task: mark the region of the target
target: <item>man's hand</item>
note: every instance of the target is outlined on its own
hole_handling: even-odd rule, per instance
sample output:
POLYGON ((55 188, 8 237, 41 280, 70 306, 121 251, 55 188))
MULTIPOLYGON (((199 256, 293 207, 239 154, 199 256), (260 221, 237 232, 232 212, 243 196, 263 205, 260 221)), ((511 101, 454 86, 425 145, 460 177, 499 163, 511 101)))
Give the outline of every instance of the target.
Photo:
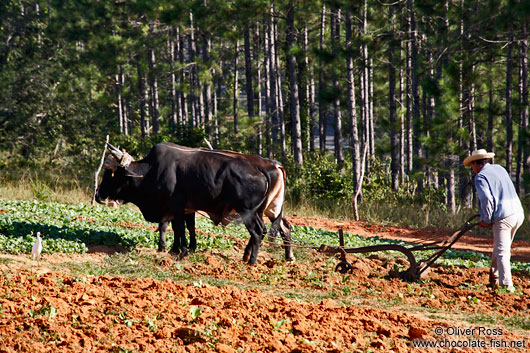
POLYGON ((492 224, 482 221, 479 223, 479 227, 484 228, 489 228, 493 225, 492 224))

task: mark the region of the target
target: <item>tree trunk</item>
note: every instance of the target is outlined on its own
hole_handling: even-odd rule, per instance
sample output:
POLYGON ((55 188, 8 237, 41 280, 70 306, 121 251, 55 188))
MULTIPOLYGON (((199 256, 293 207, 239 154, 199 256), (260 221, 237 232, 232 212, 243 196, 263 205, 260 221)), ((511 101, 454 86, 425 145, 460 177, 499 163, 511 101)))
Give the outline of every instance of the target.
MULTIPOLYGON (((402 109, 400 109, 401 112, 400 117, 400 134, 399 138, 400 148, 400 167, 401 183, 405 183, 405 157, 406 155, 405 151, 406 139, 406 131, 405 127, 406 117, 405 109, 402 108, 405 106, 405 77, 403 67, 400 67, 399 76, 400 74, 399 81, 400 99, 399 101, 402 109)), ((402 50, 400 50, 400 63, 402 60, 402 50)))
POLYGON ((295 10, 293 1, 290 0, 287 11, 287 55, 289 75, 290 85, 290 109, 292 130, 291 135, 293 148, 294 162, 299 165, 303 165, 302 144, 301 129, 300 110, 298 92, 297 71, 296 73, 297 66, 296 59, 291 50, 295 46, 294 29, 294 12, 295 10))
MULTIPOLYGON (((361 96, 363 109, 362 118, 364 122, 364 133, 365 139, 364 143, 368 144, 367 157, 371 157, 373 141, 373 136, 371 135, 372 127, 370 109, 370 74, 368 50, 367 44, 363 42, 361 45, 361 51, 363 71, 361 77, 362 81, 361 86, 362 93, 361 96)), ((362 11, 362 34, 367 36, 367 8, 368 10, 367 0, 363 0, 362 11)), ((370 158, 366 158, 365 161, 366 165, 365 170, 368 175, 370 172, 370 158)))
POLYGON ((270 11, 269 51, 268 52, 270 79, 269 78, 270 84, 271 114, 271 130, 272 148, 273 154, 277 150, 278 136, 278 126, 279 122, 277 88, 277 79, 276 56, 276 42, 275 44, 276 37, 274 34, 274 11, 273 4, 271 4, 270 11))
MULTIPOLYGON (((426 140, 430 138, 431 122, 433 121, 435 112, 435 98, 432 93, 428 95, 424 89, 424 93, 426 100, 425 104, 424 127, 426 140)), ((438 181, 433 174, 433 168, 431 167, 431 163, 427 162, 426 165, 426 178, 428 185, 437 188, 438 181)), ((435 64, 432 52, 429 52, 427 55, 429 63, 429 71, 430 79, 435 83, 437 79, 435 71, 435 64)), ((429 148, 425 148, 425 158, 429 162, 430 154, 429 148)))
POLYGON ((118 115, 119 127, 120 134, 124 134, 124 118, 125 114, 123 105, 122 104, 122 92, 121 73, 122 69, 120 64, 118 68, 117 67, 117 72, 115 76, 115 88, 117 111, 118 115))
POLYGON ((149 76, 150 101, 150 109, 152 122, 153 134, 159 134, 159 108, 158 85, 157 76, 155 71, 156 65, 156 60, 154 48, 150 48, 148 52, 148 57, 149 71, 148 78, 149 76))
POLYGON ((260 48, 261 40, 261 34, 258 25, 255 35, 257 39, 254 43, 253 51, 256 55, 258 57, 256 65, 256 90, 257 114, 259 118, 257 126, 257 154, 262 156, 263 146, 263 118, 262 95, 262 63, 259 59, 260 48))
POLYGON ((284 108, 284 100, 282 88, 282 80, 280 63, 279 56, 280 50, 278 40, 278 33, 277 22, 274 18, 273 23, 273 43, 275 47, 275 55, 274 59, 275 63, 275 68, 274 73, 276 76, 276 93, 277 101, 278 123, 280 139, 280 145, 282 157, 286 157, 286 136, 285 131, 284 108))
MULTIPOLYGON (((410 78, 411 84, 410 91, 412 102, 411 108, 413 129, 413 143, 414 152, 418 157, 422 157, 422 148, 420 144, 420 133, 421 129, 420 122, 420 101, 418 85, 417 63, 418 49, 418 43, 416 28, 416 21, 414 9, 414 0, 407 0, 407 7, 409 14, 409 26, 410 58, 410 78)), ((423 183, 421 178, 418 182, 418 190, 423 191, 423 183)), ((410 159, 412 170, 420 169, 413 165, 413 160, 410 159)), ((410 140, 408 144, 412 144, 410 140)))
POLYGON ((263 29, 264 35, 264 71, 265 93, 266 108, 265 125, 265 136, 266 152, 267 158, 272 158, 272 144, 271 121, 273 114, 275 114, 273 89, 275 85, 271 83, 273 76, 271 73, 271 50, 272 48, 270 34, 270 21, 267 17, 264 21, 263 29))
POLYGON ((140 105, 140 120, 141 136, 144 137, 149 136, 149 117, 148 96, 148 92, 147 88, 145 84, 146 79, 141 67, 140 58, 137 59, 138 86, 138 90, 140 105))
MULTIPOLYGON (((125 135, 129 135, 129 131, 131 131, 127 128, 129 127, 128 121, 127 106, 126 98, 122 93, 121 96, 122 113, 123 121, 123 134, 125 135)), ((123 67, 124 66, 120 65, 120 83, 121 87, 125 87, 125 76, 124 72, 123 67)))
MULTIPOLYGON (((205 88, 200 76, 199 69, 195 64, 195 73, 194 78, 196 82, 196 88, 197 98, 196 102, 197 106, 196 105, 197 119, 197 127, 204 127, 205 117, 206 112, 205 93, 205 88)), ((200 43, 199 36, 196 36, 196 42, 195 47, 197 48, 196 55, 198 58, 202 58, 204 55, 202 52, 203 46, 201 49, 200 43)))
POLYGON ((318 124, 316 116, 317 111, 315 95, 315 82, 313 66, 310 65, 308 51, 309 53, 309 48, 308 31, 307 26, 304 29, 304 34, 305 60, 308 73, 307 92, 308 97, 309 115, 310 120, 308 124, 309 134, 309 146, 308 144, 309 151, 314 152, 315 150, 315 130, 318 124))
MULTIPOLYGON (((340 96, 338 92, 340 92, 339 81, 334 69, 332 75, 333 86, 338 95, 334 99, 334 141, 335 157, 338 170, 341 174, 344 170, 344 159, 342 149, 342 132, 341 119, 342 121, 340 106, 340 96)), ((338 48, 340 44, 340 10, 332 10, 330 14, 331 39, 332 53, 334 58, 338 58, 338 48)))
MULTIPOLYGON (((468 16, 464 14, 467 10, 464 6, 464 0, 461 0, 460 6, 461 10, 460 35, 461 39, 460 47, 464 55, 459 64, 459 99, 460 113, 458 121, 458 130, 462 129, 464 126, 464 122, 469 121, 468 114, 469 89, 467 86, 467 74, 470 69, 468 61, 465 55, 469 38, 468 39, 466 33, 468 25, 467 20, 468 16)), ((473 203, 473 196, 471 172, 461 164, 458 165, 459 177, 459 184, 460 198, 464 207, 471 208, 473 203)), ((459 144, 464 151, 470 152, 470 149, 459 136, 459 144)))
POLYGON ((309 122, 307 123, 308 137, 308 142, 307 146, 308 150, 312 152, 315 151, 315 147, 314 143, 315 138, 314 133, 316 125, 316 116, 315 93, 315 84, 313 68, 310 64, 309 59, 309 49, 308 30, 306 25, 304 28, 304 60, 307 73, 306 90, 307 102, 309 113, 309 122))
POLYGON ((368 75, 369 73, 368 79, 369 77, 368 84, 369 90, 368 94, 369 100, 368 98, 369 106, 368 105, 369 113, 369 117, 370 139, 371 142, 370 147, 370 157, 375 157, 375 139, 376 141, 375 132, 374 111, 373 107, 374 101, 374 96, 373 91, 374 91, 373 68, 373 60, 371 57, 369 60, 368 75))
MULTIPOLYGON (((181 96, 182 94, 181 89, 182 75, 180 71, 176 76, 175 86, 175 101, 176 113, 175 111, 176 117, 177 125, 183 123, 183 119, 181 105, 181 96)), ((182 50, 182 44, 179 26, 174 31, 175 35, 174 44, 174 64, 179 58, 180 54, 182 50)))
MULTIPOLYGON (((325 103, 321 100, 319 100, 318 109, 319 107, 319 143, 320 153, 324 155, 326 148, 326 143, 325 126, 326 120, 325 103)), ((320 29, 320 51, 322 52, 324 48, 325 24, 325 18, 326 8, 324 4, 322 7, 320 29)), ((319 85, 318 89, 320 94, 324 89, 324 66, 320 57, 319 60, 319 85)))
MULTIPOLYGON (((190 123, 190 120, 188 114, 188 97, 185 91, 183 90, 180 95, 180 101, 181 115, 182 119, 181 121, 183 124, 190 123)), ((178 56, 180 65, 184 65, 184 36, 179 36, 179 47, 178 56)), ((187 70, 183 70, 181 74, 180 73, 180 78, 181 82, 185 82, 185 74, 187 70)))
POLYGON ((506 169, 509 175, 511 175, 512 169, 512 151, 513 137, 512 114, 512 69, 513 61, 512 63, 513 39, 513 32, 509 32, 509 42, 507 50, 506 67, 506 169))
POLYGON ((398 139, 399 135, 399 126, 397 120, 397 115, 395 102, 396 100, 395 94, 396 80, 396 75, 394 55, 394 10, 393 5, 388 5, 388 19, 390 31, 390 35, 387 52, 389 75, 389 110, 390 132, 391 165, 391 183, 393 191, 397 191, 399 187, 399 143, 398 139))
MULTIPOLYGON (((493 133, 494 135, 494 96, 493 77, 493 73, 490 71, 488 82, 489 86, 488 93, 488 117, 487 140, 487 151, 494 152, 493 133)), ((494 62, 494 58, 492 55, 491 61, 492 67, 494 62)))
POLYGON ((455 160, 456 158, 449 157, 448 167, 448 171, 447 190, 447 201, 448 207, 451 212, 451 214, 456 214, 456 208, 455 185, 455 166, 454 168, 455 160))
POLYGON ((173 130, 178 126, 177 109, 178 111, 177 98, 176 85, 175 62, 175 55, 176 47, 174 39, 175 34, 175 30, 172 28, 170 28, 170 33, 168 39, 168 45, 170 76, 170 96, 171 112, 170 119, 173 125, 173 130))
POLYGON ((355 183, 359 186, 358 187, 354 194, 352 198, 352 203, 354 215, 354 218, 357 222, 360 219, 358 209, 358 200, 360 196, 362 189, 362 185, 365 172, 365 163, 367 152, 369 145, 365 143, 361 164, 361 171, 359 177, 359 179, 355 183))
MULTIPOLYGON (((347 69, 348 97, 348 106, 350 129, 350 144, 352 148, 352 156, 353 186, 354 194, 355 196, 360 186, 358 182, 360 179, 361 167, 359 139, 358 133, 355 88, 354 68, 353 59, 353 44, 352 21, 352 17, 350 12, 346 12, 346 18, 345 29, 347 56, 346 55, 347 69)), ((357 206, 358 200, 352 200, 357 206)))
MULTIPOLYGON (((474 99, 475 93, 474 84, 471 84, 471 87, 469 88, 469 92, 466 103, 466 112, 468 116, 468 128, 471 136, 470 143, 470 150, 473 151, 477 149, 477 139, 476 126, 474 110, 474 99)), ((473 75, 476 66, 472 65, 471 70, 471 75, 473 75)))
POLYGON ((253 71, 252 64, 252 60, 250 46, 250 29, 247 23, 244 27, 244 49, 245 71, 246 91, 247 99, 247 103, 248 115, 251 119, 254 115, 254 94, 252 80, 253 82, 252 71, 253 71))
MULTIPOLYGON (((406 139, 406 158, 407 170, 406 168, 407 175, 410 175, 413 170, 413 120, 412 107, 413 103, 412 94, 412 79, 413 71, 411 62, 412 42, 411 40, 408 40, 406 46, 406 86, 405 90, 406 94, 406 139)), ((410 23, 409 25, 409 32, 410 30, 410 23)))
POLYGON ((128 99, 126 104, 127 112, 127 120, 128 134, 132 136, 133 130, 134 115, 132 105, 130 99, 128 99))
POLYGON ((215 85, 213 101, 213 110, 215 129, 215 141, 214 143, 216 147, 220 145, 221 135, 221 126, 222 122, 220 114, 218 114, 218 103, 217 103, 219 98, 222 94, 222 90, 221 83, 217 82, 215 85))
POLYGON ((528 130, 529 125, 528 114, 529 105, 528 98, 528 66, 527 51, 528 45, 527 22, 525 21, 522 25, 522 39, 520 43, 520 77, 519 81, 520 101, 521 108, 520 115, 520 126, 518 138, 517 174, 516 186, 519 194, 523 193, 523 186, 525 194, 528 192, 528 183, 524 183, 524 176, 528 167, 528 130))
POLYGON ((238 118, 238 101, 239 89, 238 84, 239 76, 238 65, 239 47, 239 43, 236 39, 235 48, 234 58, 233 71, 234 75, 233 88, 233 109, 234 129, 234 133, 237 134, 239 133, 238 118))
MULTIPOLYGON (((190 89, 189 93, 190 113, 190 124, 193 128, 198 126, 198 121, 197 96, 197 68, 195 64, 190 66, 189 73, 189 83, 190 89)), ((189 64, 193 63, 195 58, 196 53, 195 32, 194 25, 193 14, 190 10, 189 19, 190 17, 190 32, 188 36, 188 46, 189 64)))
MULTIPOLYGON (((212 139, 212 120, 213 116, 212 111, 212 81, 205 82, 204 91, 204 116, 205 130, 210 142, 212 139)), ((205 35, 203 42, 203 60, 206 64, 210 59, 211 42, 210 38, 205 35)))

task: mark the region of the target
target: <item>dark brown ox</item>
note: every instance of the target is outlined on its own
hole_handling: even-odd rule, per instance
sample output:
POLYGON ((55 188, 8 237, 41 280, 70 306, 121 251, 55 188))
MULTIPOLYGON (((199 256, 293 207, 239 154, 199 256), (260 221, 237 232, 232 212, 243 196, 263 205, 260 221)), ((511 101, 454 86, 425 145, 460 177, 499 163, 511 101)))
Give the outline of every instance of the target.
MULTIPOLYGON (((200 149, 201 151, 225 155, 234 158, 239 158, 244 159, 257 166, 264 168, 269 174, 271 178, 271 185, 267 196, 264 214, 270 220, 271 224, 269 234, 272 241, 279 233, 283 239, 285 252, 285 258, 289 261, 294 261, 295 257, 292 251, 290 234, 291 230, 291 225, 283 216, 283 206, 285 197, 286 179, 286 173, 284 167, 280 162, 255 155, 247 154, 226 150, 212 150, 200 149)), ((185 219, 190 236, 190 250, 196 251, 196 238, 194 214, 188 209, 185 219)), ((160 237, 158 250, 161 251, 165 250, 166 244, 166 232, 169 222, 159 224, 160 237)), ((235 210, 229 217, 221 221, 222 225, 227 225, 234 216, 235 210)), ((186 242, 186 239, 179 239, 175 238, 175 241, 186 242)))

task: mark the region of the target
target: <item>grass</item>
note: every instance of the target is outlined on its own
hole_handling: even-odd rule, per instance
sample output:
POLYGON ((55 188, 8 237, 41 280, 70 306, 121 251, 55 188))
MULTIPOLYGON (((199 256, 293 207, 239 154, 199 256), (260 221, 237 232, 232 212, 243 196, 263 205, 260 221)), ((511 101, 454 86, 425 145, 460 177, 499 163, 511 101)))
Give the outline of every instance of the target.
POLYGON ((88 203, 92 200, 93 190, 88 186, 82 186, 80 181, 74 177, 60 174, 52 176, 47 178, 34 172, 26 171, 7 176, 0 177, 0 193, 3 199, 12 200, 32 200, 47 201, 67 203, 77 203, 81 202, 88 203))
POLYGON ((160 266, 161 255, 144 254, 138 251, 130 251, 125 253, 117 253, 106 257, 103 263, 96 266, 91 262, 76 263, 72 262, 61 265, 67 268, 75 276, 119 276, 129 278, 151 278, 159 280, 171 279, 175 281, 189 280, 193 279, 190 274, 182 272, 179 264, 174 265, 166 269, 160 266))
POLYGON ((472 315, 472 316, 464 318, 464 320, 473 324, 485 324, 498 325, 502 323, 507 326, 527 331, 530 330, 530 319, 526 316, 516 316, 506 317, 499 315, 498 316, 492 315, 472 315))

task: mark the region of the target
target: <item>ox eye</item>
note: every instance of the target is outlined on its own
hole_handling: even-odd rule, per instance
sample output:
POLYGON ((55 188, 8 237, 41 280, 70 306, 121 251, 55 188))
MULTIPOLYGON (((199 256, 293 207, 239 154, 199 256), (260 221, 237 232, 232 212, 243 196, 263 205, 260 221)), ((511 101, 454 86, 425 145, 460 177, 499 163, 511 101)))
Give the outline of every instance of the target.
POLYGON ((112 173, 112 177, 114 177, 114 170, 112 173))

